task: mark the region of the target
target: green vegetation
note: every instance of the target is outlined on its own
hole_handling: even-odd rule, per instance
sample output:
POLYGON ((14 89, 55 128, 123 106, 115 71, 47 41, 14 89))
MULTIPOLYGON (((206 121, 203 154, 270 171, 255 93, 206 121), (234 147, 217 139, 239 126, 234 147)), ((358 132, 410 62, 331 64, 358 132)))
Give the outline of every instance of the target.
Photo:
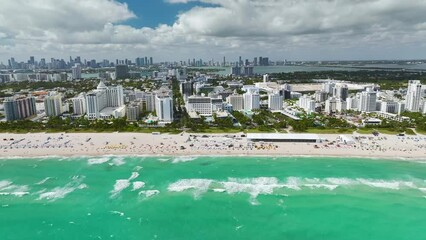
POLYGON ((52 82, 42 81, 32 82, 28 81, 16 82, 12 82, 4 84, 0 84, 0 92, 5 90, 10 89, 14 92, 19 92, 24 89, 27 89, 31 91, 50 89, 63 88, 61 89, 67 90, 72 89, 76 93, 89 91, 95 88, 99 82, 99 80, 91 80, 87 80, 79 81, 62 81, 52 82))
POLYGON ((355 129, 342 128, 338 129, 334 128, 308 128, 305 132, 309 133, 322 134, 352 134, 355 129))
POLYGON ((416 126, 416 131, 420 133, 425 134, 426 132, 426 115, 421 114, 423 113, 406 112, 402 114, 402 115, 410 118, 414 124, 412 124, 412 127, 416 126))
POLYGON ((32 132, 117 132, 115 131, 124 132, 141 132, 145 133, 158 132, 164 132, 175 133, 179 131, 169 126, 162 128, 145 126, 144 128, 139 127, 138 123, 128 123, 125 118, 114 119, 110 120, 100 120, 90 121, 84 118, 84 117, 73 120, 69 118, 63 119, 59 117, 55 117, 49 119, 46 123, 37 122, 33 122, 29 120, 6 122, 0 122, 0 132, 13 132, 17 133, 32 132))

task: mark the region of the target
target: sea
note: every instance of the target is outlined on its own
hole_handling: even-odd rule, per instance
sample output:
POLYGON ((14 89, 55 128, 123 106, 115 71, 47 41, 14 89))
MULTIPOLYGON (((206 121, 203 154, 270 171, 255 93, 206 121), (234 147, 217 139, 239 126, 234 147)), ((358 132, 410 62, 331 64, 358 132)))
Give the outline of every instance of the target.
MULTIPOLYGON (((305 72, 312 72, 335 71, 359 71, 363 70, 374 71, 378 70, 395 71, 399 71, 422 72, 426 71, 426 64, 409 64, 405 65, 393 64, 374 64, 356 65, 352 65, 347 64, 347 65, 320 66, 310 65, 300 65, 272 66, 255 66, 253 70, 255 74, 261 74, 259 75, 267 74, 282 73, 305 72)), ((198 69, 219 69, 219 71, 214 73, 221 75, 227 75, 231 74, 231 67, 201 67, 198 69)))
POLYGON ((416 240, 426 239, 426 161, 415 161, 356 158, 294 157, 152 157, 144 156, 60 157, 49 156, 37 158, 0 158, 0 239, 38 239, 43 240, 64 239, 181 239, 224 240, 228 239, 317 240, 373 239, 378 240, 416 240))

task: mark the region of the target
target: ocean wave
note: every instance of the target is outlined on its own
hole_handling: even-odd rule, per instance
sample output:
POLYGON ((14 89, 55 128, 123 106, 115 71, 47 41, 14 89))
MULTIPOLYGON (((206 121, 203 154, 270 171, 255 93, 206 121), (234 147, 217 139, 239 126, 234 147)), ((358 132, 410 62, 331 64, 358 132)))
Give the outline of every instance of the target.
POLYGON ((365 187, 382 189, 390 191, 397 191, 401 189, 416 189, 422 192, 426 192, 426 182, 423 180, 415 179, 410 181, 396 180, 370 179, 358 178, 354 179, 344 178, 309 178, 289 177, 284 181, 280 181, 274 177, 259 177, 257 178, 230 178, 226 181, 220 181, 208 179, 183 179, 169 185, 167 189, 171 192, 181 192, 189 190, 193 191, 196 196, 204 193, 210 191, 217 193, 225 193, 229 194, 246 193, 250 195, 250 199, 253 204, 258 204, 255 200, 259 195, 265 195, 278 194, 275 190, 282 189, 287 189, 293 191, 299 191, 304 189, 315 190, 321 190, 333 191, 339 188, 365 187))
POLYGON ((163 162, 167 162, 171 160, 172 159, 166 158, 158 158, 158 161, 163 162))
POLYGON ((132 172, 132 173, 128 180, 131 181, 139 177, 139 173, 137 172, 132 172))
POLYGON ((0 196, 12 196, 21 197, 29 194, 29 187, 26 185, 16 185, 12 182, 8 180, 3 180, 1 181, 0 182, 0 196))
POLYGON ((51 177, 47 177, 42 180, 36 183, 36 185, 41 185, 45 183, 49 180, 51 179, 51 177))
POLYGON ((145 191, 140 191, 138 195, 142 196, 140 195, 142 195, 146 197, 147 198, 149 198, 156 195, 160 193, 160 191, 158 190, 143 190, 145 191))
POLYGON ((114 185, 114 189, 110 192, 112 194, 111 197, 114 197, 121 193, 122 191, 130 186, 130 181, 127 179, 121 179, 116 181, 114 185))
POLYGON ((12 182, 8 180, 4 180, 0 181, 0 191, 4 189, 3 188, 7 187, 13 184, 12 183, 12 182))
POLYGON ((137 171, 138 172, 144 168, 140 166, 136 166, 134 169, 134 171, 137 171))
POLYGON ((207 192, 213 180, 205 179, 183 179, 169 185, 168 187, 168 191, 173 192, 180 192, 188 190, 194 190, 194 196, 198 197, 199 196, 204 193, 207 192))
POLYGON ((66 197, 69 194, 75 191, 75 190, 79 190, 84 189, 89 187, 87 185, 82 183, 85 177, 83 176, 73 176, 72 178, 72 182, 71 182, 67 184, 63 187, 56 187, 52 189, 49 191, 43 190, 38 192, 39 196, 36 200, 45 200, 54 201, 58 199, 62 199, 66 197))
POLYGON ((132 185, 133 186, 132 191, 135 191, 139 189, 144 187, 145 185, 145 183, 141 181, 135 181, 137 182, 133 182, 132 185))
POLYGON ((259 178, 247 178, 243 179, 229 178, 229 180, 225 182, 219 182, 223 186, 226 192, 230 194, 239 193, 243 192, 248 193, 255 199, 259 194, 272 194, 275 188, 279 188, 283 186, 279 184, 279 179, 272 177, 261 177, 259 178))
POLYGON ((123 157, 115 157, 117 158, 113 158, 112 161, 112 165, 119 166, 124 165, 125 163, 124 159, 126 158, 123 157))
POLYGON ((181 163, 193 161, 197 159, 197 157, 191 156, 179 156, 181 157, 177 157, 173 158, 172 163, 181 163))
POLYGON ((105 163, 111 160, 111 158, 109 157, 103 157, 99 158, 89 158, 88 160, 88 164, 91 165, 97 165, 105 163))

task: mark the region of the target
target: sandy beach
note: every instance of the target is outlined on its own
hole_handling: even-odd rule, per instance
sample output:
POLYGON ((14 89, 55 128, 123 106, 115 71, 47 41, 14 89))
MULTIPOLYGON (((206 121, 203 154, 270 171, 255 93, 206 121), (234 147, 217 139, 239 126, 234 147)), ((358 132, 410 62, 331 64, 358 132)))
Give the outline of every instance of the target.
POLYGON ((261 155, 278 156, 328 156, 361 157, 424 159, 426 159, 426 136, 421 135, 403 137, 392 135, 382 135, 375 137, 371 135, 345 135, 356 139, 353 144, 343 144, 337 140, 340 135, 324 134, 319 136, 327 141, 320 143, 252 143, 240 134, 193 134, 185 133, 177 135, 166 134, 158 135, 138 133, 45 133, 11 134, 0 134, 0 147, 1 157, 77 156, 127 155, 180 156, 228 155, 241 156, 261 155))

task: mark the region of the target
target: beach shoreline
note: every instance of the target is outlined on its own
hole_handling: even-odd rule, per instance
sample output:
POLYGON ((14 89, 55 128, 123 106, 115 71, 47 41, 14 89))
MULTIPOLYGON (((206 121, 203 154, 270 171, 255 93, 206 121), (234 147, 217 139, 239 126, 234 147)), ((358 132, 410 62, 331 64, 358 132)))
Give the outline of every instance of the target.
MULTIPOLYGON (((327 142, 319 143, 252 143, 240 134, 193 134, 185 133, 177 135, 163 134, 157 135, 142 133, 43 133, 11 134, 0 134, 0 159, 5 158, 9 159, 55 157, 90 157, 113 156, 146 157, 206 157, 210 156, 219 157, 251 157, 324 157, 347 158, 371 158, 395 160, 422 161, 426 160, 426 136, 422 135, 406 137, 382 134, 377 137, 370 135, 357 135, 361 140, 349 145, 339 144, 336 139, 341 135, 331 134, 320 134, 321 138, 327 139, 327 142)), ((353 137, 350 133, 344 135, 353 137)))

